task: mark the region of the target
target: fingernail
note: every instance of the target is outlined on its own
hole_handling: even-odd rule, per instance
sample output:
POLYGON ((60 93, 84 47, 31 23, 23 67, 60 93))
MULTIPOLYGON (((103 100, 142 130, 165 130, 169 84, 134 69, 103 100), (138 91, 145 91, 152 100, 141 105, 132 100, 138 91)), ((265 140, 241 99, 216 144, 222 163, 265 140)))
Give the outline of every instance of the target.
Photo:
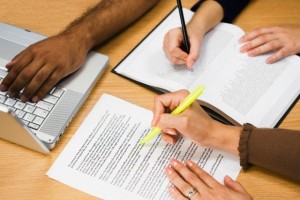
POLYGON ((246 45, 245 45, 241 47, 240 50, 241 53, 244 53, 246 49, 246 45))
POLYGON ((192 60, 189 67, 191 68, 189 69, 194 69, 195 62, 196 61, 192 60))
POLYGON ((28 101, 28 99, 25 95, 21 95, 20 99, 23 103, 24 102, 28 101))
POLYGON ((165 170, 168 175, 171 175, 173 173, 172 169, 171 169, 168 167, 166 167, 165 170))
POLYGON ((167 130, 167 132, 166 133, 170 135, 176 136, 178 134, 173 130, 167 130))
POLYGON ((192 161, 188 160, 187 159, 186 164, 187 166, 192 167, 193 165, 192 161))
POLYGON ((227 175, 224 177, 230 181, 233 181, 231 177, 227 175))
POLYGON ((170 162, 171 165, 175 167, 176 166, 179 164, 177 160, 172 159, 170 162))
POLYGON ((172 185, 170 187, 169 185, 169 189, 171 192, 175 192, 175 187, 176 186, 172 185))
POLYGON ((5 85, 1 84, 0 85, 0 91, 4 92, 5 90, 6 92, 7 88, 5 85))
POLYGON ((254 57, 255 55, 255 51, 253 50, 251 51, 249 51, 248 54, 249 57, 254 57))
POLYGON ((14 98, 16 95, 16 93, 11 91, 8 91, 7 93, 9 97, 14 98))
POLYGON ((239 43, 243 43, 243 41, 244 37, 241 37, 238 41, 239 43))
POLYGON ((31 100, 33 100, 31 101, 35 103, 39 101, 39 97, 38 96, 34 96, 31 100))

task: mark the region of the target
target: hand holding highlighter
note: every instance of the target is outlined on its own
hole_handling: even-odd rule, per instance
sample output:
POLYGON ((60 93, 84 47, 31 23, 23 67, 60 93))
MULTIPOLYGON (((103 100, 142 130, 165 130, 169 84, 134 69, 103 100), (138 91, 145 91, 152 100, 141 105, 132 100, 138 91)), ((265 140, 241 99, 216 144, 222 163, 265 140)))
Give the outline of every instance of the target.
MULTIPOLYGON (((194 102, 203 92, 205 88, 205 86, 198 86, 182 101, 178 107, 171 112, 171 114, 176 115, 181 113, 182 112, 194 102)), ((157 127, 154 127, 140 142, 139 144, 143 144, 147 142, 157 135, 161 132, 161 129, 157 127)))

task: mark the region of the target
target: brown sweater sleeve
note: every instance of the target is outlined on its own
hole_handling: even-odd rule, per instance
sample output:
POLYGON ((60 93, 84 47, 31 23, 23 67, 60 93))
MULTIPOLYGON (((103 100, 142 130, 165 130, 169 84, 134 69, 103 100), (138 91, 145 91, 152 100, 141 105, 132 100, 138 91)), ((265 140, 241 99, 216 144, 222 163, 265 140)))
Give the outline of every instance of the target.
POLYGON ((283 129, 277 129, 257 128, 250 124, 244 124, 239 143, 240 161, 241 165, 243 169, 247 169, 249 166, 254 165, 276 172, 286 177, 296 181, 300 182, 300 131, 291 130, 283 129))

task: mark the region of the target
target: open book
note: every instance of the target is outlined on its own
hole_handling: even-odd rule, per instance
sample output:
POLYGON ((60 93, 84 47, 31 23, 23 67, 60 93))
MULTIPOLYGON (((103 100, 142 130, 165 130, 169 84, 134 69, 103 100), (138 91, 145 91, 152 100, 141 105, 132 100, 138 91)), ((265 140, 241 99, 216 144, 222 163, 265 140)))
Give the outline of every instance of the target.
MULTIPOLYGON (((236 125, 240 125, 247 122, 259 127, 277 127, 285 115, 298 98, 300 91, 300 58, 297 56, 290 56, 280 61, 273 64, 266 64, 265 61, 269 55, 263 55, 255 57, 249 57, 245 54, 239 52, 240 45, 237 40, 245 33, 238 27, 231 24, 222 23, 206 34, 201 46, 200 57, 196 63, 192 71, 187 69, 186 66, 175 66, 170 63, 162 49, 164 35, 172 28, 180 26, 180 20, 178 10, 174 9, 132 52, 113 69, 113 72, 122 76, 151 87, 153 89, 164 92, 182 89, 187 89, 190 91, 198 85, 205 85, 206 89, 203 94, 199 99, 199 103, 210 112, 212 116, 222 121, 236 125)), ((189 21, 194 13, 188 9, 184 9, 185 20, 189 21)))

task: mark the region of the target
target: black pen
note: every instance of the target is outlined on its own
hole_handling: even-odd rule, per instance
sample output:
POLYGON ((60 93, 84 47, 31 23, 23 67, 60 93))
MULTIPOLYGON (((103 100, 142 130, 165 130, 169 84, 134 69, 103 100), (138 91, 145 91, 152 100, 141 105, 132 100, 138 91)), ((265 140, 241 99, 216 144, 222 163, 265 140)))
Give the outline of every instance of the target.
POLYGON ((189 54, 190 49, 190 45, 187 32, 186 27, 185 21, 182 8, 181 0, 177 0, 177 5, 179 12, 181 23, 182 30, 183 34, 184 43, 180 48, 184 51, 189 54))

